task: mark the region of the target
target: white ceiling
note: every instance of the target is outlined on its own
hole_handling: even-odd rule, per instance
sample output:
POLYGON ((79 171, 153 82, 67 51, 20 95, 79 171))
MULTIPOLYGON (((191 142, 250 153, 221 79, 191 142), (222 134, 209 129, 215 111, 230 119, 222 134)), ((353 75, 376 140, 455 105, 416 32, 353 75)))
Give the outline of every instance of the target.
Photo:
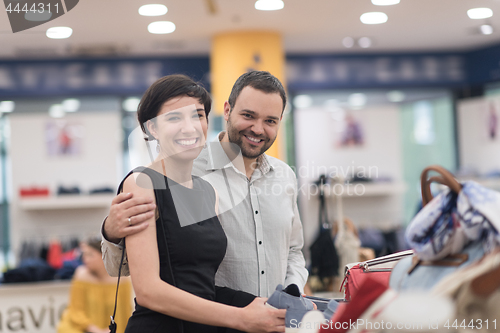
POLYGON ((280 32, 283 37, 286 53, 350 53, 444 51, 462 51, 500 43, 500 0, 401 0, 400 4, 392 6, 375 6, 368 0, 285 0, 284 10, 268 12, 254 10, 255 0, 212 0, 218 10, 214 15, 209 12, 206 0, 81 0, 73 10, 55 20, 23 32, 12 34, 6 11, 0 10, 0 58, 23 58, 65 56, 77 56, 83 53, 105 54, 106 52, 129 56, 166 55, 209 55, 211 36, 218 33, 236 30, 271 30, 280 32), (174 33, 166 35, 152 35, 147 30, 147 24, 159 20, 170 20, 178 26, 174 33), (168 13, 160 17, 143 17, 138 14, 138 7, 149 3, 164 3, 168 8, 168 13), (365 36, 374 39, 374 45, 369 49, 353 48, 348 50, 342 46, 342 39, 347 36, 357 38, 365 36), (380 25, 365 25, 360 22, 359 15, 370 11, 383 11, 389 16, 388 22, 380 25), (66 40, 50 40, 45 35, 45 31, 52 26, 70 26, 74 34, 66 40), (485 20, 470 20, 467 15, 467 10, 476 7, 490 7, 493 11, 493 17, 485 20), (496 30, 491 36, 478 34, 478 26, 489 22, 496 30))

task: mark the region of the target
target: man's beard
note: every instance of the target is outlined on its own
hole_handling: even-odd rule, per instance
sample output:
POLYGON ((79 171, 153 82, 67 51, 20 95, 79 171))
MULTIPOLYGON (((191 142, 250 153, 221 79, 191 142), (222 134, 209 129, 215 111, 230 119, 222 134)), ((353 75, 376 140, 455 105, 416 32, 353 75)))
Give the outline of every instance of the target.
POLYGON ((231 122, 229 117, 227 124, 227 133, 229 141, 230 142, 237 145, 241 150, 243 157, 248 158, 257 158, 270 148, 270 147, 274 142, 276 138, 271 139, 266 136, 262 135, 261 136, 252 134, 251 132, 239 132, 231 126, 231 122), (248 143, 243 143, 243 139, 244 133, 251 136, 257 138, 264 140, 264 144, 260 149, 256 147, 254 149, 248 148, 248 143))

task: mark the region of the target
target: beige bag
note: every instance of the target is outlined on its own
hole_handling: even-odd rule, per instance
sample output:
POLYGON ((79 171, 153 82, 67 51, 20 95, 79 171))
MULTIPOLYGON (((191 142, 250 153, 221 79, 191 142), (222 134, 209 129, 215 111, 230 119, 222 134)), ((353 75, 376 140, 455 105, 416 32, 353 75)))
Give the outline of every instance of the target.
POLYGON ((456 307, 456 319, 450 319, 450 330, 456 329, 459 332, 496 332, 500 331, 500 247, 477 262, 448 276, 442 280, 433 288, 432 292, 437 295, 449 296, 454 300, 456 307))

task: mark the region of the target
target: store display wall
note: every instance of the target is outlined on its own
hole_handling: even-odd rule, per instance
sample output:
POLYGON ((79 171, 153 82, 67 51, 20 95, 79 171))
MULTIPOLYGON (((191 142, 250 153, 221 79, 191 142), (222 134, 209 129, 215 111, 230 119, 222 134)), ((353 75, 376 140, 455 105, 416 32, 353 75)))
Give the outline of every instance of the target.
MULTIPOLYGON (((327 108, 309 108, 296 110, 294 116, 296 141, 296 165, 299 182, 299 199, 306 243, 304 250, 308 254, 308 248, 318 230, 318 216, 319 202, 317 189, 313 183, 323 173, 337 174, 347 178, 363 172, 375 181, 380 181, 385 178, 392 181, 379 183, 388 186, 382 191, 368 191, 371 184, 366 185, 367 192, 363 194, 363 187, 346 189, 342 196, 344 207, 344 215, 352 219, 359 228, 367 226, 384 229, 388 229, 403 224, 403 197, 404 185, 400 187, 402 178, 402 158, 400 141, 400 115, 397 105, 384 105, 373 107, 367 107, 362 110, 351 111, 351 115, 360 122, 363 133, 363 144, 356 146, 339 146, 336 128, 339 124, 327 108)), ((336 217, 334 194, 327 197, 331 223, 336 217)))
POLYGON ((119 112, 69 114, 64 119, 54 119, 44 114, 12 114, 9 118, 11 135, 10 154, 12 169, 12 201, 10 207, 10 219, 12 252, 17 255, 22 241, 47 242, 54 238, 62 240, 77 236, 79 238, 98 233, 101 222, 106 215, 114 194, 100 195, 87 195, 89 190, 101 187, 116 189, 122 170, 122 155, 121 142, 122 138, 121 119, 119 112), (61 154, 50 150, 54 149, 50 127, 61 122, 78 127, 80 139, 73 139, 73 153, 61 154), (40 188, 47 187, 50 192, 49 196, 35 197, 20 197, 20 187, 29 188, 35 186, 40 188), (83 194, 55 195, 60 185, 69 188, 77 186, 83 194))
POLYGON ((460 157, 460 164, 467 169, 471 176, 481 177, 490 176, 500 176, 500 135, 498 126, 500 121, 500 96, 495 97, 493 96, 486 98, 477 98, 460 101, 457 106, 459 135, 460 157), (491 126, 495 126, 495 132, 491 133, 491 126))

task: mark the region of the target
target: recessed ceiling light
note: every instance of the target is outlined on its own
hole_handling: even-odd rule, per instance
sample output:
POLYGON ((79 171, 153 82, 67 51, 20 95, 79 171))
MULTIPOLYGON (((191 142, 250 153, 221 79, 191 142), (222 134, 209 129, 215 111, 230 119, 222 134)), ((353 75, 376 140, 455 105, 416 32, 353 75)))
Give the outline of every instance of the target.
POLYGON ((363 14, 362 14, 360 18, 361 22, 365 24, 381 24, 387 22, 388 18, 388 17, 385 13, 381 12, 368 12, 363 14))
POLYGON ((467 15, 472 19, 482 19, 491 17, 493 15, 493 11, 489 8, 472 8, 474 9, 470 9, 467 11, 467 15))
POLYGON ((69 38, 72 34, 73 30, 71 28, 67 27, 52 27, 47 30, 46 35, 48 38, 55 39, 62 39, 69 38))
POLYGON ((350 107, 361 107, 365 106, 367 100, 367 96, 363 93, 354 93, 348 96, 348 103, 350 107))
POLYGON ((260 10, 267 11, 280 10, 284 8, 284 2, 281 0, 259 0, 255 2, 255 9, 260 10))
POLYGON ((368 37, 363 37, 358 40, 358 45, 363 48, 367 48, 371 47, 372 43, 372 40, 368 37))
POLYGON ((296 108, 305 108, 310 107, 313 103, 311 96, 307 95, 298 95, 294 98, 293 103, 296 108))
POLYGON ((76 99, 67 99, 62 102, 62 106, 65 112, 75 112, 79 109, 81 104, 80 100, 76 99))
POLYGON ((391 102, 393 102, 395 103, 404 101, 406 97, 404 93, 404 92, 398 90, 394 90, 389 92, 386 94, 387 99, 391 102))
POLYGON ((485 24, 486 25, 481 25, 480 28, 481 33, 485 35, 489 35, 493 33, 493 27, 491 25, 485 24))
POLYGON ((126 99, 125 99, 122 104, 123 109, 128 112, 135 112, 138 110, 138 106, 140 102, 140 99, 136 97, 131 97, 126 99))
POLYGON ((63 106, 60 104, 53 104, 49 109, 49 113, 50 117, 55 118, 60 118, 64 117, 65 113, 63 106))
POLYGON ((155 21, 157 22, 153 22, 148 25, 148 31, 153 34, 166 34, 171 33, 175 31, 176 27, 174 23, 169 21, 155 21))
POLYGON ((400 2, 400 0, 371 0, 372 4, 380 6, 385 6, 399 4, 400 2))
POLYGON ((168 8, 165 5, 161 4, 147 4, 149 5, 144 5, 139 8, 139 14, 143 16, 159 16, 164 15, 168 12, 168 8))
POLYGON ((9 113, 14 111, 15 107, 15 102, 13 101, 1 101, 0 104, 0 113, 9 113))
POLYGON ((347 48, 352 48, 354 46, 355 42, 353 38, 351 37, 345 37, 342 41, 343 46, 347 48))

